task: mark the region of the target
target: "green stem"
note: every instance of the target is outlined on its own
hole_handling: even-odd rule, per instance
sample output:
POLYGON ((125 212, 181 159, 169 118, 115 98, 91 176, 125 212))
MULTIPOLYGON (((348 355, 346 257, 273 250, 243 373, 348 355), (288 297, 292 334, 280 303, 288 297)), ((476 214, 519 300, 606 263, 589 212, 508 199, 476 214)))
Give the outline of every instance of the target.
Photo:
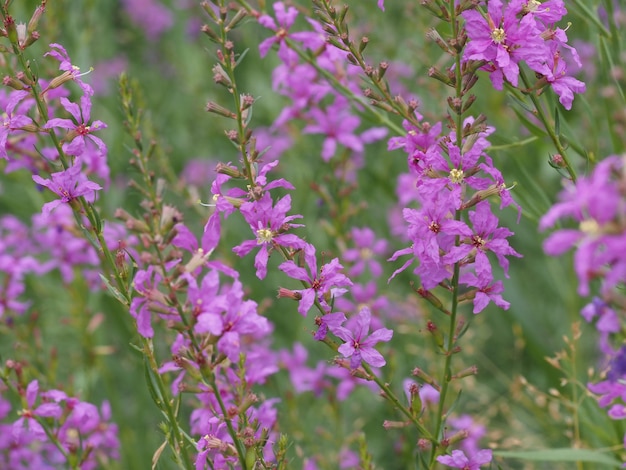
MULTIPOLYGON (((576 173, 569 160, 566 150, 560 140, 559 134, 557 135, 553 118, 545 111, 541 105, 539 98, 532 90, 528 95, 533 103, 536 111, 535 116, 540 120, 553 143, 557 151, 561 156, 565 165, 565 167, 572 181, 575 182, 577 178, 576 173)), ((527 90, 531 88, 530 83, 525 74, 524 70, 520 67, 520 76, 527 90)))
POLYGON ((182 463, 185 469, 191 470, 195 468, 192 463, 187 451, 187 446, 183 437, 184 432, 180 428, 175 412, 172 407, 173 400, 168 399, 168 392, 167 388, 163 382, 162 377, 158 370, 158 366, 155 357, 151 340, 147 338, 143 338, 143 355, 147 358, 156 383, 159 390, 159 394, 162 398, 161 403, 156 404, 164 413, 170 425, 174 435, 174 443, 169 443, 178 460, 182 459, 182 463))
POLYGON ((215 380, 213 377, 209 380, 209 384, 219 405, 221 411, 229 433, 233 439, 240 463, 243 470, 248 470, 248 467, 246 463, 246 452, 244 447, 237 435, 225 405, 223 401, 215 380))
MULTIPOLYGON (((117 268, 115 264, 114 258, 107 245, 104 239, 101 224, 97 223, 97 217, 95 208, 91 204, 87 203, 83 197, 79 197, 78 201, 83 211, 87 217, 98 240, 100 249, 107 263, 103 266, 105 273, 108 271, 112 272, 116 281, 117 287, 129 304, 130 302, 130 294, 120 272, 117 268)), ((22 70, 30 82, 34 83, 31 94, 35 101, 39 114, 44 122, 49 122, 49 117, 47 107, 41 96, 41 88, 38 83, 37 78, 32 73, 27 63, 23 53, 17 44, 12 44, 13 52, 17 58, 22 70)), ((68 157, 63 151, 61 143, 53 129, 45 131, 50 137, 58 153, 60 162, 65 170, 70 166, 68 157)), ((80 227, 80 215, 76 209, 72 207, 80 227)))
MULTIPOLYGON (((446 417, 446 401, 452 374, 451 367, 457 321, 459 286, 460 265, 458 261, 454 266, 453 276, 451 281, 452 295, 450 313, 448 325, 448 332, 444 365, 440 381, 441 387, 436 418, 434 436, 435 440, 430 457, 429 468, 433 468, 436 464, 435 460, 439 452, 440 445, 439 440, 446 417)), ((461 52, 457 52, 454 57, 455 63, 455 98, 462 101, 463 97, 463 80, 461 58, 461 52)), ((461 150, 463 146, 463 113, 454 113, 455 119, 455 132, 456 146, 461 150)), ((455 2, 450 2, 449 12, 452 29, 452 38, 458 38, 460 31, 456 13, 455 2)), ((455 220, 460 221, 462 212, 458 209, 455 213, 455 220)), ((460 238, 457 234, 454 245, 459 246, 460 238)))

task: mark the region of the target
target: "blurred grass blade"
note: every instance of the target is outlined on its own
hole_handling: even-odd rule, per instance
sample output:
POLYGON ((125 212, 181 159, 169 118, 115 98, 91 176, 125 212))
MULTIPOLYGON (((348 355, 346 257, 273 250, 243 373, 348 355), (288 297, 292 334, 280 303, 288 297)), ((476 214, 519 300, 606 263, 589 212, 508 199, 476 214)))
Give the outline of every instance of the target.
POLYGON ((609 465, 621 468, 622 463, 610 455, 596 450, 586 449, 559 448, 557 449, 548 449, 525 451, 494 451, 494 455, 501 457, 532 461, 557 462, 586 462, 609 465))

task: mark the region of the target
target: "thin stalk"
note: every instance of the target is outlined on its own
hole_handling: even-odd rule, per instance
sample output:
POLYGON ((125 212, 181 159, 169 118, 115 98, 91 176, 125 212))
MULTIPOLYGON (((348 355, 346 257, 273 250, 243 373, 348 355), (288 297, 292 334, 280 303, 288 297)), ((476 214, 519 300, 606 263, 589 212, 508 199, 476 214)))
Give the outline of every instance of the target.
POLYGON ((227 426, 229 433, 233 438, 234 443, 236 448, 239 460, 243 470, 248 470, 245 457, 246 453, 244 449, 240 439, 236 438, 237 434, 233 426, 232 421, 229 417, 228 412, 224 403, 221 397, 220 392, 218 388, 214 378, 210 378, 209 384, 214 392, 214 395, 219 405, 220 409, 223 414, 224 420, 227 426))
MULTIPOLYGON (((565 163, 565 167, 572 181, 575 182, 577 178, 576 173, 567 156, 567 152, 560 140, 560 138, 556 132, 552 117, 545 111, 541 105, 539 98, 532 91, 528 95, 535 106, 536 114, 535 114, 542 123, 552 142, 565 163)), ((522 68, 520 68, 520 76, 526 88, 530 90, 531 86, 522 68)))
MULTIPOLYGON (((108 248, 103 236, 101 224, 96 223, 98 219, 95 208, 81 196, 78 201, 89 221, 99 243, 99 249, 104 256, 106 263, 103 267, 109 275, 108 271, 112 272, 116 282, 118 290, 122 293, 127 302, 130 303, 130 295, 121 274, 117 268, 112 254, 108 248)), ((44 122, 48 122, 49 117, 47 108, 41 96, 41 88, 38 83, 37 78, 32 73, 27 63, 22 51, 17 45, 12 43, 13 52, 17 58, 21 68, 28 79, 34 84, 31 95, 34 98, 38 111, 44 122)), ((69 160, 62 148, 62 146, 54 130, 52 129, 45 131, 50 137, 58 153, 60 161, 64 169, 70 168, 69 160)), ((74 207, 71 207, 76 216, 77 222, 80 221, 80 215, 74 207)))
POLYGON ((176 415, 172 407, 172 401, 167 398, 167 388, 163 382, 161 374, 158 371, 158 366, 155 359, 151 342, 148 338, 142 338, 144 355, 148 360, 158 387, 160 396, 164 398, 161 404, 157 404, 165 414, 168 420, 174 435, 175 445, 171 446, 178 458, 182 458, 182 463, 185 469, 193 469, 194 467, 186 450, 187 447, 183 438, 183 433, 179 426, 176 415))
MULTIPOLYGON (((460 262, 454 264, 453 276, 451 282, 452 294, 445 359, 440 384, 441 388, 436 419, 434 436, 436 440, 430 456, 429 468, 436 466, 435 460, 438 453, 440 435, 445 421, 444 416, 447 396, 451 379, 451 366, 457 321, 460 267, 460 262)), ((463 87, 461 61, 461 52, 457 52, 454 57, 455 63, 455 97, 459 100, 463 100, 463 87)), ((460 150, 463 146, 463 113, 455 113, 455 133, 456 145, 460 150)), ((456 13, 455 2, 449 2, 450 23, 452 28, 452 38, 459 37, 460 29, 456 13)), ((455 220, 461 220, 461 210, 456 210, 455 215, 455 220)), ((454 242, 457 247, 460 243, 460 238, 457 234, 454 242)))

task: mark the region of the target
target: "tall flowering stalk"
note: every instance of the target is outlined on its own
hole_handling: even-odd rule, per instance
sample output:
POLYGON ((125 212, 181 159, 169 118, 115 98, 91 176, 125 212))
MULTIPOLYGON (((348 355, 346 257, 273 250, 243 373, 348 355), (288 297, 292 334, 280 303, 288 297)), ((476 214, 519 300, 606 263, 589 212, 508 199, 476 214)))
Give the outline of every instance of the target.
POLYGON ((626 227, 623 214, 626 207, 626 169, 624 155, 611 155, 602 160, 588 176, 580 177, 575 184, 568 182, 560 194, 559 199, 541 219, 540 228, 544 230, 554 226, 557 222, 573 220, 578 226, 558 229, 544 241, 544 251, 551 256, 559 256, 574 248, 574 266, 578 281, 578 294, 587 297, 594 294, 591 300, 580 312, 585 321, 594 325, 598 334, 597 341, 602 357, 600 364, 600 374, 595 374, 586 387, 597 397, 599 407, 606 408, 608 416, 614 420, 626 419, 626 396, 624 385, 626 379, 624 337, 624 316, 626 312, 626 302, 621 287, 626 280, 624 252, 622 248, 626 240, 626 227))

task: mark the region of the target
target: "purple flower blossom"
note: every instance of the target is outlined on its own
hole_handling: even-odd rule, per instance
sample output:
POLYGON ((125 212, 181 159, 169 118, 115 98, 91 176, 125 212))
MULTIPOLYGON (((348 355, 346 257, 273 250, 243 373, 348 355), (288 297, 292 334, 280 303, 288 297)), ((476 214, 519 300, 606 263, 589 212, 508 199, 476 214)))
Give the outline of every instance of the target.
POLYGON ((588 389, 592 392, 599 395, 598 405, 601 407, 609 407, 608 412, 609 417, 613 419, 625 419, 626 417, 626 352, 626 347, 622 346, 618 351, 614 353, 610 359, 606 380, 594 384, 592 383, 588 384, 588 389))
POLYGON ((165 32, 171 28, 174 22, 172 12, 157 0, 123 0, 124 9, 134 23, 142 28, 150 42, 155 41, 165 32))
POLYGON ((380 367, 385 366, 386 362, 382 355, 374 348, 375 344, 382 341, 386 342, 390 341, 393 335, 393 331, 386 328, 377 329, 368 336, 371 319, 371 313, 368 307, 363 307, 358 314, 354 332, 344 327, 335 327, 331 329, 332 333, 343 340, 344 344, 339 347, 338 352, 347 358, 351 358, 350 364, 351 370, 360 367, 362 360, 374 367, 380 367))
POLYGON ((354 226, 351 232, 356 248, 346 250, 343 254, 343 259, 354 264, 349 270, 350 276, 358 276, 368 267, 373 277, 379 277, 382 273, 382 268, 380 264, 374 257, 383 255, 387 248, 387 241, 383 239, 376 239, 376 235, 373 230, 367 227, 361 229, 354 226))
POLYGON ((352 285, 352 281, 340 272, 343 268, 336 257, 322 267, 318 275, 315 247, 307 243, 304 248, 304 256, 309 272, 304 268, 298 266, 291 260, 284 262, 278 268, 290 277, 294 279, 306 282, 310 287, 300 290, 294 291, 302 295, 299 302, 298 311, 304 317, 317 299, 323 307, 329 308, 324 296, 327 295, 335 296, 343 294, 345 290, 340 288, 352 285))
POLYGON ((587 90, 584 83, 572 77, 567 75, 566 63, 560 57, 558 52, 553 55, 552 60, 547 63, 550 73, 546 77, 552 88, 559 97, 559 101, 567 110, 571 109, 574 97, 574 93, 583 93, 587 90))
POLYGON ((522 60, 526 61, 529 65, 542 63, 546 56, 546 48, 535 21, 531 15, 527 15, 518 20, 516 9, 509 5, 503 7, 502 0, 490 0, 488 4, 488 13, 485 19, 478 10, 468 10, 462 13, 466 21, 466 29, 469 41, 464 51, 464 60, 484 60, 491 63, 495 68, 491 75, 492 83, 496 89, 501 90, 503 76, 514 86, 518 85, 519 69, 518 63, 522 60))
POLYGON ((449 467, 462 469, 465 470, 479 470, 481 466, 490 463, 492 459, 492 451, 489 449, 479 451, 474 455, 466 456, 464 452, 460 450, 453 450, 451 455, 445 455, 437 457, 437 461, 449 467))
POLYGON ((44 179, 37 175, 33 175, 32 179, 40 185, 48 188, 61 198, 45 204, 42 209, 42 213, 46 216, 55 208, 63 203, 70 203, 82 196, 89 200, 93 200, 95 196, 95 191, 102 189, 101 186, 96 183, 89 181, 81 171, 81 163, 77 161, 74 165, 63 171, 51 174, 51 180, 44 179))
POLYGON ((254 247, 261 246, 255 258, 256 275, 260 279, 264 279, 267 273, 267 265, 271 248, 279 246, 300 249, 304 248, 305 242, 296 235, 285 232, 295 227, 301 227, 301 224, 290 224, 292 220, 303 217, 299 215, 286 216, 291 207, 291 197, 288 195, 278 200, 274 206, 269 192, 265 192, 261 199, 242 204, 240 211, 246 221, 250 226, 257 240, 248 240, 233 248, 233 252, 242 257, 249 253, 254 247))
POLYGON ((16 90, 11 93, 3 114, 0 129, 0 157, 8 160, 7 149, 7 140, 11 131, 15 130, 32 123, 32 120, 28 117, 19 113, 14 113, 16 106, 27 96, 29 96, 29 92, 24 90, 16 90))
POLYGON ((161 311, 172 311, 168 304, 166 296, 158 289, 163 277, 159 274, 154 266, 149 266, 147 270, 139 270, 135 275, 133 282, 134 290, 140 295, 132 300, 129 311, 136 321, 139 334, 146 338, 150 338, 154 336, 154 331, 151 320, 152 308, 161 311))
POLYGON ((273 6, 278 24, 270 15, 263 15, 258 18, 258 22, 263 26, 276 32, 275 36, 264 40, 259 46, 260 56, 264 58, 274 44, 280 44, 280 47, 283 47, 283 39, 288 35, 288 30, 293 24, 298 14, 297 9, 291 6, 285 8, 284 2, 276 2, 273 6))
POLYGON ((217 349, 224 354, 232 361, 236 362, 241 351, 242 337, 246 336, 259 338, 270 332, 269 321, 257 313, 257 304, 253 301, 243 299, 244 295, 241 282, 235 279, 231 285, 220 286, 218 271, 212 270, 203 278, 201 286, 198 286, 195 278, 188 274, 184 275, 189 284, 188 295, 190 304, 193 309, 193 316, 197 319, 193 330, 197 333, 208 333, 218 338, 217 349))
POLYGON ((623 165, 623 158, 611 155, 598 164, 591 175, 579 178, 575 185, 569 184, 559 196, 560 202, 556 203, 541 219, 539 226, 542 231, 555 224, 558 219, 570 217, 579 223, 579 229, 561 229, 550 235, 543 244, 546 253, 553 256, 559 256, 573 246, 577 246, 574 258, 575 269, 578 276, 579 284, 578 291, 580 295, 589 295, 589 282, 594 278, 603 277, 603 291, 608 291, 622 281, 626 275, 626 241, 620 220, 626 206, 626 201, 620 190, 619 176, 623 165))
MULTIPOLYGON (((47 52, 44 56, 51 56, 60 62, 59 69, 69 74, 71 78, 76 82, 83 91, 86 96, 93 96, 94 92, 91 86, 83 82, 81 78, 80 68, 72 64, 70 57, 64 47, 56 43, 50 44, 51 51, 47 52)), ((44 91, 48 91, 47 87, 44 91)))
POLYGON ((273 6, 276 16, 276 21, 268 15, 263 15, 258 18, 258 22, 263 26, 275 32, 274 36, 262 41, 259 47, 260 56, 264 58, 274 44, 279 44, 279 50, 278 55, 282 60, 286 60, 289 55, 288 49, 285 44, 284 38, 288 36, 297 41, 309 42, 315 37, 314 33, 308 32, 303 32, 289 33, 288 31, 295 21, 298 14, 297 9, 291 6, 285 8, 284 2, 275 2, 273 6))
POLYGON ((325 389, 329 389, 332 385, 326 376, 328 366, 325 361, 319 361, 315 368, 310 368, 306 366, 306 362, 308 355, 306 348, 301 343, 296 343, 293 348, 293 353, 285 350, 281 351, 280 358, 281 363, 289 373, 291 382, 296 393, 303 393, 308 391, 312 391, 316 397, 319 397, 325 389))
POLYGON ((319 108, 312 108, 308 114, 308 117, 313 119, 313 123, 306 126, 303 130, 304 133, 324 134, 325 138, 322 148, 322 158, 327 162, 335 155, 338 143, 358 154, 363 153, 364 143, 370 143, 382 138, 386 135, 386 130, 382 128, 371 128, 360 136, 357 136, 354 132, 360 124, 360 119, 356 116, 349 113, 349 106, 345 99, 341 98, 336 98, 335 102, 324 111, 319 108))
MULTIPOLYGON (((486 269, 483 265, 490 265, 485 254, 490 251, 495 254, 507 278, 509 263, 507 256, 522 257, 509 244, 506 239, 513 234, 510 230, 504 227, 498 227, 498 219, 491 211, 491 204, 487 201, 482 201, 475 206, 475 211, 471 211, 469 215, 473 228, 473 235, 462 244, 451 248, 448 255, 444 258, 447 263, 452 264, 463 259, 475 250, 475 261, 477 266, 476 271, 486 269)), ((484 281, 484 277, 480 282, 484 281)))
POLYGON ((89 125, 91 106, 91 97, 82 95, 80 109, 77 104, 71 102, 65 98, 60 98, 60 101, 64 108, 74 117, 74 121, 69 119, 55 118, 48 121, 44 127, 45 129, 64 128, 70 131, 66 138, 67 142, 63 145, 63 149, 68 155, 79 156, 85 151, 86 144, 84 139, 89 138, 92 142, 96 144, 102 155, 106 155, 107 151, 105 143, 99 138, 93 135, 92 132, 107 128, 106 124, 98 120, 89 125))
POLYGON ((323 340, 326 336, 329 329, 333 330, 335 328, 339 327, 346 321, 346 317, 344 313, 340 312, 333 313, 327 314, 320 317, 316 317, 315 321, 318 326, 318 329, 314 336, 314 339, 319 341, 323 340))

